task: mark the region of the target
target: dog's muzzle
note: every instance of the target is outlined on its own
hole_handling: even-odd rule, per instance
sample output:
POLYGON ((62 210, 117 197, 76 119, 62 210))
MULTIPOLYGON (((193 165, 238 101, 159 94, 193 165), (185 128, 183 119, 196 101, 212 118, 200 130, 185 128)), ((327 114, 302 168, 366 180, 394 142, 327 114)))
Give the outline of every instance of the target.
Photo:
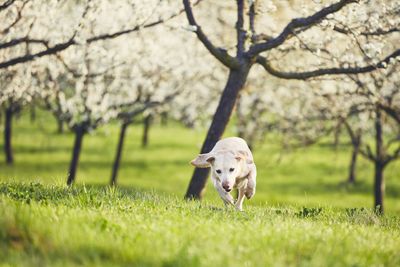
POLYGON ((224 185, 222 186, 226 192, 230 192, 232 189, 228 186, 230 185, 224 185))

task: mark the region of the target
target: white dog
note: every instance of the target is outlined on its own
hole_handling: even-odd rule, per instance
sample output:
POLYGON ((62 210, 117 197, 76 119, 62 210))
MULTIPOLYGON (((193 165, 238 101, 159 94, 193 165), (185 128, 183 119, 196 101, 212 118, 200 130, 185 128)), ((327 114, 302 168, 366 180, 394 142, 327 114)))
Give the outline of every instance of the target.
POLYGON ((195 159, 191 161, 192 165, 199 168, 206 168, 211 167, 211 178, 215 188, 226 205, 231 204, 235 206, 238 210, 242 210, 243 201, 245 196, 249 199, 255 194, 256 182, 256 166, 254 163, 252 154, 246 142, 242 138, 234 137, 219 140, 214 147, 209 153, 203 154, 199 154, 195 159), (234 188, 238 188, 238 198, 235 204, 233 198, 230 194, 230 191, 234 188))

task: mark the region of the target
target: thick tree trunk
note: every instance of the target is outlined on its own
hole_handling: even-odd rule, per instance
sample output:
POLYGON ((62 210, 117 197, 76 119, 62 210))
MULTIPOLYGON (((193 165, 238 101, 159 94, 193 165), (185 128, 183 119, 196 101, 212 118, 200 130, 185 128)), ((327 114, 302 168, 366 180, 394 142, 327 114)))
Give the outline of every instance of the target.
POLYGON ((111 177, 110 181, 110 185, 112 186, 116 186, 117 184, 117 177, 120 164, 123 147, 126 132, 128 125, 127 123, 123 123, 121 126, 119 138, 117 148, 115 157, 113 165, 111 177))
POLYGON ((356 140, 354 140, 352 144, 353 146, 353 150, 352 152, 350 165, 349 170, 348 183, 354 184, 356 180, 356 171, 357 161, 359 153, 361 142, 361 135, 360 133, 356 136, 356 140))
POLYGON ((6 161, 6 164, 11 165, 13 164, 14 160, 12 146, 12 125, 13 111, 12 107, 9 107, 5 109, 5 115, 4 134, 4 149, 6 161))
MULTIPOLYGON (((249 70, 249 66, 236 70, 230 70, 228 80, 221 97, 205 140, 201 149, 200 153, 208 153, 222 136, 227 125, 235 105, 236 100, 240 91, 243 87, 247 78, 249 70)), ((188 199, 201 199, 205 187, 209 172, 209 168, 196 168, 193 174, 185 196, 188 199)))
POLYGON ((376 145, 375 172, 374 179, 374 207, 377 213, 382 214, 384 213, 384 195, 385 191, 384 176, 384 168, 385 166, 384 161, 385 153, 384 155, 383 137, 382 122, 382 118, 381 111, 377 108, 375 121, 376 141, 375 139, 376 145))
POLYGON ((74 145, 72 153, 72 156, 69 169, 67 183, 68 187, 74 183, 76 177, 76 173, 79 161, 79 157, 81 152, 83 138, 85 133, 84 129, 81 127, 77 127, 75 130, 75 138, 74 145))
POLYGON ((143 128, 142 143, 142 147, 144 148, 148 146, 149 134, 149 132, 152 120, 152 115, 148 115, 144 118, 143 123, 143 128))

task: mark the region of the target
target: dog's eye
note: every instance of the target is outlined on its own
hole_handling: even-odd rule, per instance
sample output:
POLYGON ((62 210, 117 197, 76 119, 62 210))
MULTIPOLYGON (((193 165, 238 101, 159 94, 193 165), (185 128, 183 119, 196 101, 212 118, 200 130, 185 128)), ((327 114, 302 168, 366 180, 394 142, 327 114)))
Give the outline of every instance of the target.
POLYGON ((220 171, 219 169, 215 171, 219 174, 221 174, 221 170, 220 171))
POLYGON ((234 171, 234 168, 230 168, 229 171, 232 172, 234 171))

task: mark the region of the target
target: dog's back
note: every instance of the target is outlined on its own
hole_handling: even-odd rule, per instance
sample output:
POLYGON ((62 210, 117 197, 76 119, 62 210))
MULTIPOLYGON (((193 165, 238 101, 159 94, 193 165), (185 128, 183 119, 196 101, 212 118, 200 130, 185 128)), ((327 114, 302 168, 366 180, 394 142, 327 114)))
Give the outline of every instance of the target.
POLYGON ((227 137, 229 138, 220 139, 222 140, 218 141, 214 147, 211 152, 215 152, 227 150, 234 151, 244 151, 248 153, 249 155, 253 155, 252 154, 245 140, 241 138, 237 137, 227 137))

